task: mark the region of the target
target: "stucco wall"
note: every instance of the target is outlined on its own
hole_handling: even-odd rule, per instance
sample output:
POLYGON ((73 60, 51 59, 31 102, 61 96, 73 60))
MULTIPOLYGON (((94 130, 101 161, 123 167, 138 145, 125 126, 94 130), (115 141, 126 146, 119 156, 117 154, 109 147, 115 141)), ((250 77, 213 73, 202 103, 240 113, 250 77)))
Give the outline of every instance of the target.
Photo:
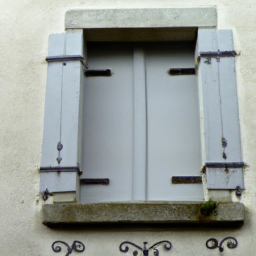
MULTIPOLYGON (((175 0, 143 0, 135 1, 113 0, 35 1, 31 0, 15 1, 8 1, 0 0, 0 43, 1 47, 0 56, 0 115, 1 119, 0 130, 0 182, 1 199, 0 210, 0 255, 10 256, 19 255, 43 256, 55 255, 51 248, 51 244, 57 240, 62 240, 70 244, 75 240, 79 240, 85 243, 86 249, 82 255, 126 255, 118 251, 118 247, 121 242, 127 240, 142 246, 143 241, 147 241, 150 245, 161 240, 170 240, 174 248, 169 252, 160 251, 160 255, 218 255, 217 250, 209 250, 204 246, 207 239, 214 237, 220 240, 227 236, 235 236, 239 243, 238 248, 231 250, 225 248, 224 255, 255 255, 256 233, 256 199, 255 195, 256 165, 255 151, 256 137, 255 99, 256 91, 254 83, 256 79, 255 49, 254 44, 256 37, 255 26, 256 18, 255 14, 256 10, 255 2, 250 0, 240 1, 221 0, 217 1, 207 1, 207 5, 216 5, 218 10, 218 28, 229 28, 233 29, 236 50, 241 51, 241 55, 237 58, 237 69, 238 91, 244 161, 249 165, 245 170, 245 182, 246 190, 242 193, 241 202, 246 206, 246 219, 244 225, 238 229, 228 229, 154 228, 137 227, 115 229, 96 227, 77 229, 50 229, 42 225, 42 206, 43 202, 39 193, 39 171, 43 133, 43 123, 47 64, 46 59, 48 47, 48 36, 53 33, 64 33, 64 15, 67 10, 78 8, 140 8, 204 6, 206 1, 201 0, 179 1, 179 6, 175 0)), ((132 255, 132 249, 128 255, 132 255)), ((58 254, 64 255, 64 252, 58 254)))

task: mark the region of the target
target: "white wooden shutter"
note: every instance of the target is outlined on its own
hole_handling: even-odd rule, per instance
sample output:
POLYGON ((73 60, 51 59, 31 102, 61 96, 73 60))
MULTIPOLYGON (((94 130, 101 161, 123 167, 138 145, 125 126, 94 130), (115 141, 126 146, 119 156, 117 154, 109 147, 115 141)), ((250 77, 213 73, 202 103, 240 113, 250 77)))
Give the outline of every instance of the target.
POLYGON ((82 142, 82 104, 84 77, 83 73, 84 65, 84 52, 83 35, 82 30, 76 30, 72 32, 61 34, 52 34, 49 38, 49 50, 47 59, 48 63, 48 67, 46 93, 45 106, 44 132, 40 173, 40 193, 48 189, 49 193, 56 192, 76 191, 79 184, 78 174, 81 168, 82 142), (59 145, 59 150, 56 146, 59 145))
POLYGON ((241 147, 239 119, 237 93, 235 63, 235 58, 236 54, 234 50, 232 30, 198 29, 197 56, 200 56, 199 75, 202 82, 203 100, 203 111, 205 139, 206 163, 207 183, 208 189, 234 189, 238 186, 243 189, 244 188, 243 175, 243 167, 241 147))

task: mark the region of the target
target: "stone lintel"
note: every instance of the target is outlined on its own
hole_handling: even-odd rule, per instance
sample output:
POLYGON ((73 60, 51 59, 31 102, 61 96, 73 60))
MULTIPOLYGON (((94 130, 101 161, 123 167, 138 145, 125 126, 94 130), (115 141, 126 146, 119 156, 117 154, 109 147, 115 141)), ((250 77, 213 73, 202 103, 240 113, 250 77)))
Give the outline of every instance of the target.
POLYGON ((44 224, 49 225, 59 223, 69 224, 96 223, 202 223, 206 223, 239 222, 244 222, 244 205, 240 203, 219 203, 217 207, 210 216, 202 216, 199 212, 203 202, 145 202, 131 203, 105 203, 83 204, 48 204, 43 206, 44 224))
POLYGON ((149 8, 139 9, 86 9, 70 10, 66 12, 65 21, 65 29, 77 29, 79 28, 84 29, 107 28, 153 28, 176 27, 217 27, 217 15, 215 5, 210 7, 186 8, 155 8, 153 9, 149 8))

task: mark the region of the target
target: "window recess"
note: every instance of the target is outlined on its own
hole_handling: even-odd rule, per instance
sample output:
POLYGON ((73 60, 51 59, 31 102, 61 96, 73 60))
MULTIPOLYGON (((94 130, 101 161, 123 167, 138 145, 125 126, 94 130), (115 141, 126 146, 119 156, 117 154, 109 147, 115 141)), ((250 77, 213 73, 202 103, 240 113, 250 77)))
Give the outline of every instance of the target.
POLYGON ((83 143, 83 174, 80 179, 100 179, 107 176, 110 181, 109 186, 81 186, 81 202, 90 203, 112 201, 125 201, 140 200, 144 201, 161 200, 170 201, 203 200, 203 192, 202 183, 194 182, 187 184, 174 185, 171 181, 172 176, 200 176, 201 161, 199 107, 197 80, 194 67, 194 59, 195 43, 191 42, 124 43, 88 42, 87 49, 89 70, 101 70, 107 67, 111 72, 111 76, 107 77, 98 76, 86 77, 84 90, 83 143), (170 75, 170 70, 179 70, 179 75, 170 75))

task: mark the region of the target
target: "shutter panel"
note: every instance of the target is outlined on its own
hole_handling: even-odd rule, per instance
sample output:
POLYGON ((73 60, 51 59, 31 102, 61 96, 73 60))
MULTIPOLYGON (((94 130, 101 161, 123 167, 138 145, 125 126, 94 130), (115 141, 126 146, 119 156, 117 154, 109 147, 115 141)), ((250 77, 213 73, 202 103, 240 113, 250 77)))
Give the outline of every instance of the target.
POLYGON ((203 111, 205 139, 206 163, 207 183, 208 189, 234 189, 238 186, 243 189, 244 188, 243 175, 243 168, 241 148, 239 119, 236 81, 235 62, 235 54, 234 50, 232 30, 198 29, 197 55, 200 59, 199 75, 202 83, 203 103, 203 111))
POLYGON ((83 35, 82 30, 74 30, 73 32, 64 34, 54 34, 49 37, 49 54, 46 59, 48 62, 48 67, 46 93, 45 106, 44 133, 40 174, 40 192, 44 192, 47 188, 50 193, 55 192, 61 192, 76 191, 79 184, 78 174, 81 168, 82 140, 82 102, 84 78, 83 71, 84 56, 83 35), (58 142, 60 147, 57 148, 58 142))

